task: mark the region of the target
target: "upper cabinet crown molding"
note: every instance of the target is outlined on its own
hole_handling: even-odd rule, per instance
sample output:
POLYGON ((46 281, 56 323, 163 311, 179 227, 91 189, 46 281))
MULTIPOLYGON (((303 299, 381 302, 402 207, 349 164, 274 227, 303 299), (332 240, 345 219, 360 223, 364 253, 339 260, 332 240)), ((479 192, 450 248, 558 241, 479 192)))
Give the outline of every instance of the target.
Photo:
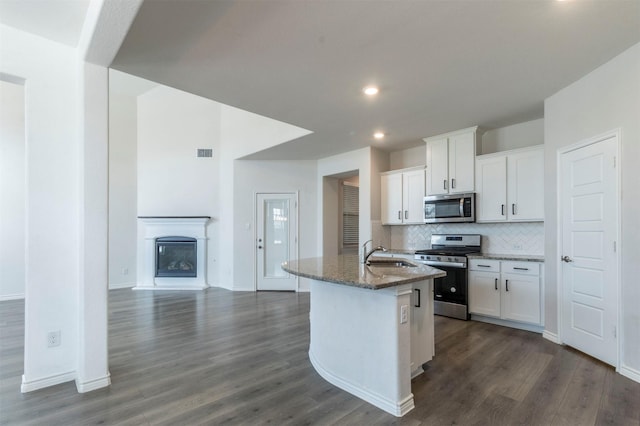
POLYGON ((464 129, 422 139, 426 142, 426 195, 434 195, 475 192, 475 157, 480 145, 479 126, 464 129))

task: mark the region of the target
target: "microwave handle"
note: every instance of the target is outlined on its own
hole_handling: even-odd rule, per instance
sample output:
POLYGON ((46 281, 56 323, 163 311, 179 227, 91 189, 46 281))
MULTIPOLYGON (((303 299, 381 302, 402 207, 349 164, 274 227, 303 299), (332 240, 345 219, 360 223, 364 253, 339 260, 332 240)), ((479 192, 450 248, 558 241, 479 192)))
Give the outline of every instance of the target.
POLYGON ((465 198, 463 197, 460 198, 459 207, 459 213, 460 217, 464 217, 464 202, 465 198))

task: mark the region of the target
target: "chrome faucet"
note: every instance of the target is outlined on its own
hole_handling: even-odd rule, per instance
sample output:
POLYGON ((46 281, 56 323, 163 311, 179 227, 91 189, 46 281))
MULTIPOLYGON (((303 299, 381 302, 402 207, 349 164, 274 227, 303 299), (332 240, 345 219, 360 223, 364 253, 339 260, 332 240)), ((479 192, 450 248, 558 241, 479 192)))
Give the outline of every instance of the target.
POLYGON ((365 257, 366 257, 367 250, 366 248, 368 243, 371 242, 372 244, 372 239, 365 241, 363 245, 362 246, 362 253, 360 258, 360 262, 363 263, 367 262, 366 261, 365 257))
MULTIPOLYGON (((381 251, 385 252, 388 250, 381 245, 374 248, 365 254, 364 254, 363 258, 363 263, 367 264, 368 259, 371 255, 377 251, 381 251)), ((366 242, 365 245, 364 244, 363 249, 367 248, 366 247, 366 242)), ((363 251, 363 253, 364 253, 364 249, 363 251)))

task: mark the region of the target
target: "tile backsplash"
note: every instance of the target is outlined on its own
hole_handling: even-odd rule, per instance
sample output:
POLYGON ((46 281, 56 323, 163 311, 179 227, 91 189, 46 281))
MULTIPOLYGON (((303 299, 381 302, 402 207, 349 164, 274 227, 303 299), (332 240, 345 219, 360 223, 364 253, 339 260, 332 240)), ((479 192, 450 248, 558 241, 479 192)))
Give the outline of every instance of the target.
POLYGON ((526 223, 479 223, 418 225, 400 226, 390 226, 390 246, 394 248, 421 249, 429 248, 431 234, 482 234, 482 252, 496 254, 521 254, 544 255, 544 222, 528 222, 526 223))

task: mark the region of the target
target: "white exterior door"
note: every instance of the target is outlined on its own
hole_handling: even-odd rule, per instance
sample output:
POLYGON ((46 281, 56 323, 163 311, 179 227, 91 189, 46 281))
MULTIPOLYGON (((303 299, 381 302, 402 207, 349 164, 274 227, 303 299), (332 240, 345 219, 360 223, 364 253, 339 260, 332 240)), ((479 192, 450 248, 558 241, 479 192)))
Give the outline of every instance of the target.
POLYGON ((617 339, 619 278, 616 242, 618 231, 618 185, 616 168, 617 136, 613 137, 561 154, 559 175, 560 181, 561 225, 561 255, 560 270, 562 282, 562 321, 561 338, 563 342, 607 363, 617 367, 618 348, 617 339))
POLYGON ((297 194, 257 194, 256 199, 257 212, 256 217, 256 256, 257 290, 295 291, 297 287, 297 277, 286 272, 281 267, 282 262, 297 259, 297 194))

